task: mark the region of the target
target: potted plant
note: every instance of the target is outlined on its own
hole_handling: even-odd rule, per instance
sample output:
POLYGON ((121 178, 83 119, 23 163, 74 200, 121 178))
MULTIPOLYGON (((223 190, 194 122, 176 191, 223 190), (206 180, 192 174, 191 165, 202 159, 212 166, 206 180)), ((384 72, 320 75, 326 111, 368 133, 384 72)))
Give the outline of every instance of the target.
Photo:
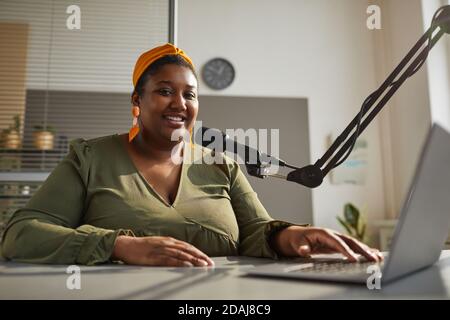
POLYGON ((345 229, 349 235, 363 242, 365 241, 366 225, 362 216, 358 208, 351 203, 347 203, 344 207, 344 219, 338 216, 336 217, 339 222, 345 229))
POLYGON ((53 127, 49 125, 35 125, 33 134, 34 140, 34 147, 40 150, 52 150, 54 146, 54 133, 55 131, 53 127))
POLYGON ((21 122, 20 115, 18 114, 13 117, 13 124, 12 124, 7 128, 2 130, 1 134, 1 138, 2 146, 7 149, 19 149, 21 146, 21 141, 20 132, 21 122))

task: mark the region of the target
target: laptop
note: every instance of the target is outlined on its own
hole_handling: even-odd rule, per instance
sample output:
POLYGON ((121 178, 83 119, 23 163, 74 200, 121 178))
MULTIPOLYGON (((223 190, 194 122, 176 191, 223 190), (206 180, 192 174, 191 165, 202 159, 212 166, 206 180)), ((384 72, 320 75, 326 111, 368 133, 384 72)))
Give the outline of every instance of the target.
POLYGON ((449 232, 450 224, 450 133, 437 124, 433 124, 429 131, 408 193, 404 201, 401 213, 392 240, 389 252, 381 263, 367 262, 350 263, 343 258, 336 255, 330 259, 326 256, 307 258, 299 258, 292 260, 281 260, 275 263, 255 267, 247 271, 247 275, 345 282, 366 283, 372 271, 379 270, 378 275, 381 283, 386 283, 430 266, 436 262, 439 258, 449 232))

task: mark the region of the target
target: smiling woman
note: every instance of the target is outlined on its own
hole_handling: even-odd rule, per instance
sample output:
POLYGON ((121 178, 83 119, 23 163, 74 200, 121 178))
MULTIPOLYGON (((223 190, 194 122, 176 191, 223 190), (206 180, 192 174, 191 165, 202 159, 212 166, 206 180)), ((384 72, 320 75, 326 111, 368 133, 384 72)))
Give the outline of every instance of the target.
MULTIPOLYGON (((171 139, 174 129, 183 129, 188 131, 192 130, 198 111, 197 88, 197 82, 196 78, 191 70, 181 64, 175 64, 171 62, 159 68, 157 73, 149 78, 139 90, 140 94, 133 94, 132 100, 134 105, 139 107, 140 112, 139 123, 139 127, 148 134, 152 134, 157 143, 160 138, 167 139, 171 139), (169 103, 171 108, 166 108, 169 103)), ((178 62, 180 58, 173 58, 169 55, 168 58, 162 58, 161 60, 178 62)), ((143 143, 143 140, 138 138, 139 142, 143 143)))
MULTIPOLYGON (((192 61, 183 51, 170 44, 147 51, 138 58, 133 75, 134 91, 132 95, 133 126, 129 133, 112 135, 89 140, 79 139, 72 141, 69 154, 54 170, 46 181, 23 208, 17 210, 7 225, 2 244, 3 255, 8 259, 33 263, 94 264, 115 261, 131 264, 169 266, 213 266, 210 256, 241 255, 276 258, 280 256, 304 256, 313 253, 339 251, 352 261, 357 261, 357 252, 372 260, 380 260, 380 255, 357 240, 333 231, 273 220, 262 205, 236 162, 222 154, 213 156, 218 162, 184 161, 187 147, 191 142, 172 138, 175 132, 190 132, 194 125, 198 111, 198 81, 192 61), (183 161, 174 163, 173 154, 183 161)), ((212 157, 212 150, 197 146, 201 157, 212 157)))

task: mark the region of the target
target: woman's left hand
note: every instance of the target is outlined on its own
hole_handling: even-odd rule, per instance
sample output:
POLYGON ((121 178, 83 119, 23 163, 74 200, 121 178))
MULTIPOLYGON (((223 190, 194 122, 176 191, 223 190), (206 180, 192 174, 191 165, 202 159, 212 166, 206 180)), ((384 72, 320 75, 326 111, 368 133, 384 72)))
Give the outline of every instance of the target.
POLYGON ((382 254, 376 249, 371 248, 356 239, 329 229, 312 227, 290 226, 277 233, 273 238, 272 244, 278 252, 285 256, 296 256, 307 257, 312 254, 333 253, 341 253, 350 261, 355 262, 359 260, 357 254, 363 255, 369 261, 373 261, 378 262, 383 260, 382 254))

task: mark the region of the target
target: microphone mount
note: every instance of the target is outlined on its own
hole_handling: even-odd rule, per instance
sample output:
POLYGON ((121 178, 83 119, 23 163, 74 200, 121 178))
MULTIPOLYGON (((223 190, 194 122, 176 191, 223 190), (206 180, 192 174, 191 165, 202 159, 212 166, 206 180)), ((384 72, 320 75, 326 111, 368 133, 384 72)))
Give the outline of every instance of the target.
POLYGON ((343 163, 349 156, 356 142, 356 140, 406 80, 417 72, 425 62, 431 50, 445 33, 450 34, 450 5, 446 5, 438 9, 434 14, 431 25, 429 28, 377 90, 370 94, 363 103, 360 110, 350 123, 336 139, 322 157, 313 164, 300 168, 289 164, 281 160, 266 154, 262 154, 258 151, 246 146, 246 152, 250 150, 256 152, 258 156, 255 164, 245 163, 248 174, 260 178, 275 177, 298 183, 309 188, 315 188, 321 185, 325 177, 330 171, 343 163), (270 174, 270 168, 273 159, 280 167, 286 167, 294 169, 285 176, 278 174, 270 174), (262 156, 270 160, 265 162, 260 161, 262 156))

